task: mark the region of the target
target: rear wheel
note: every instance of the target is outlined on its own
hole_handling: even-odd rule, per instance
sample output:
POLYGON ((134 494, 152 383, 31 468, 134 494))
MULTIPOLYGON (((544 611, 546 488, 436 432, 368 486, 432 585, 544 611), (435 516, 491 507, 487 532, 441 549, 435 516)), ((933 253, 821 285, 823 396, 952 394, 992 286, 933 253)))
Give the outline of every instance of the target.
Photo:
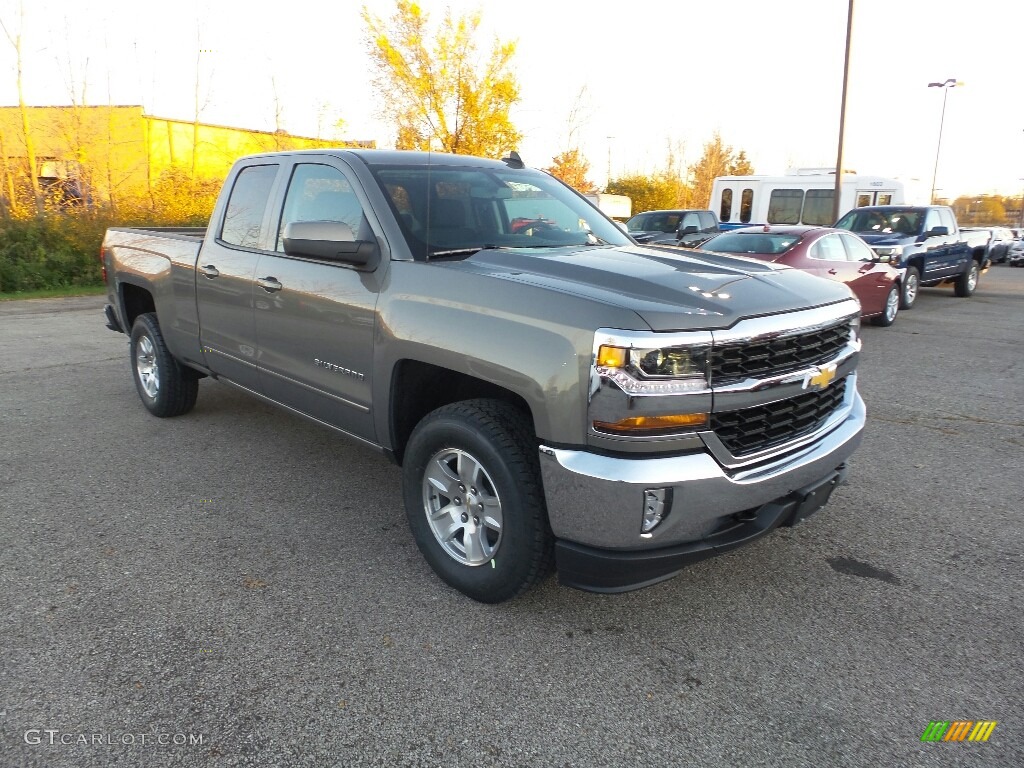
POLYGON ((887 327, 892 325, 898 312, 900 301, 900 289, 898 285, 894 283, 891 287, 886 298, 882 314, 872 318, 872 323, 877 326, 887 327))
POLYGON ((171 417, 185 414, 194 407, 198 392, 198 374, 179 364, 166 347, 155 313, 147 313, 138 316, 133 325, 130 338, 130 355, 134 381, 142 402, 153 415, 160 417, 171 417))
POLYGON ((903 282, 902 291, 899 308, 906 310, 912 309, 918 295, 920 287, 920 273, 916 267, 908 267, 903 282))
POLYGON ((967 270, 957 278, 954 288, 956 297, 969 297, 975 292, 979 277, 979 265, 977 261, 972 259, 967 270))
POLYGON ((510 599, 527 590, 550 572, 553 559, 553 540, 546 514, 536 445, 527 415, 507 404, 492 400, 471 400, 443 406, 426 416, 411 434, 403 462, 403 488, 405 505, 412 535, 427 562, 445 582, 479 602, 495 603, 510 599))

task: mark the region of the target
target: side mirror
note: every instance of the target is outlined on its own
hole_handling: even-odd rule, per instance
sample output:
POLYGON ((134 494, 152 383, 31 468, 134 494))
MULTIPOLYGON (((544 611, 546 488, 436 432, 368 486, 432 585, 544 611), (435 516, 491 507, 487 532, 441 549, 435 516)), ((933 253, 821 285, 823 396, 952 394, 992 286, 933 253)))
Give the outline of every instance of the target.
POLYGON ((949 230, 947 226, 936 226, 926 233, 926 236, 946 236, 949 234, 949 230))
POLYGON ((677 233, 680 237, 691 234, 696 234, 698 231, 698 227, 694 225, 688 225, 679 229, 677 233))
POLYGON ((287 255, 308 257, 340 262, 365 267, 375 261, 378 255, 378 243, 371 241, 356 241, 350 225, 342 222, 326 221, 299 221, 286 224, 283 235, 284 250, 287 255))

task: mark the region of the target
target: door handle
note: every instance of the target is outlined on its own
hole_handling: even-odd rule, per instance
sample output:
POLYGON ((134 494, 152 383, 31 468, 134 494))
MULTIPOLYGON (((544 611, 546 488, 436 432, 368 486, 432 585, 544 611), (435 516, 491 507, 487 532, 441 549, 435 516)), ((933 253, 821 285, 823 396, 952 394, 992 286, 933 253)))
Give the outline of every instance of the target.
POLYGON ((270 294, 281 290, 283 286, 276 278, 269 276, 267 277, 256 279, 257 284, 270 294))
POLYGON ((205 265, 199 267, 199 272, 209 279, 212 279, 218 277, 220 273, 215 266, 211 265, 205 265))
POLYGON ((832 275, 836 275, 838 274, 837 270, 833 269, 829 269, 828 272, 828 274, 832 275))

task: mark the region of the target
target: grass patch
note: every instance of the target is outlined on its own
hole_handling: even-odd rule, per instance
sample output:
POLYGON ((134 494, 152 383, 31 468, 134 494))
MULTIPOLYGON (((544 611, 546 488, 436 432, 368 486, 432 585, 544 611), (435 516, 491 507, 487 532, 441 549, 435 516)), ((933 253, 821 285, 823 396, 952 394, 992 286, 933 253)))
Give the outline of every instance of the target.
POLYGON ((0 293, 0 301, 5 301, 31 299, 102 295, 106 293, 106 286, 101 285, 67 286, 55 288, 31 290, 6 293, 0 293))

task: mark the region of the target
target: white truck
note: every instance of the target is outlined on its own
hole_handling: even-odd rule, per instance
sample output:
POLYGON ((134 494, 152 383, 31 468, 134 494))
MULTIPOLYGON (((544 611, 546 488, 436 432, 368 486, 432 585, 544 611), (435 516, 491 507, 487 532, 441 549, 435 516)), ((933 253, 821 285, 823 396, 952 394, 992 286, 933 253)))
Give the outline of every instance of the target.
POLYGON ((594 193, 585 195, 586 199, 606 215, 610 218, 625 220, 630 218, 632 214, 631 200, 628 196, 603 193, 594 193))

